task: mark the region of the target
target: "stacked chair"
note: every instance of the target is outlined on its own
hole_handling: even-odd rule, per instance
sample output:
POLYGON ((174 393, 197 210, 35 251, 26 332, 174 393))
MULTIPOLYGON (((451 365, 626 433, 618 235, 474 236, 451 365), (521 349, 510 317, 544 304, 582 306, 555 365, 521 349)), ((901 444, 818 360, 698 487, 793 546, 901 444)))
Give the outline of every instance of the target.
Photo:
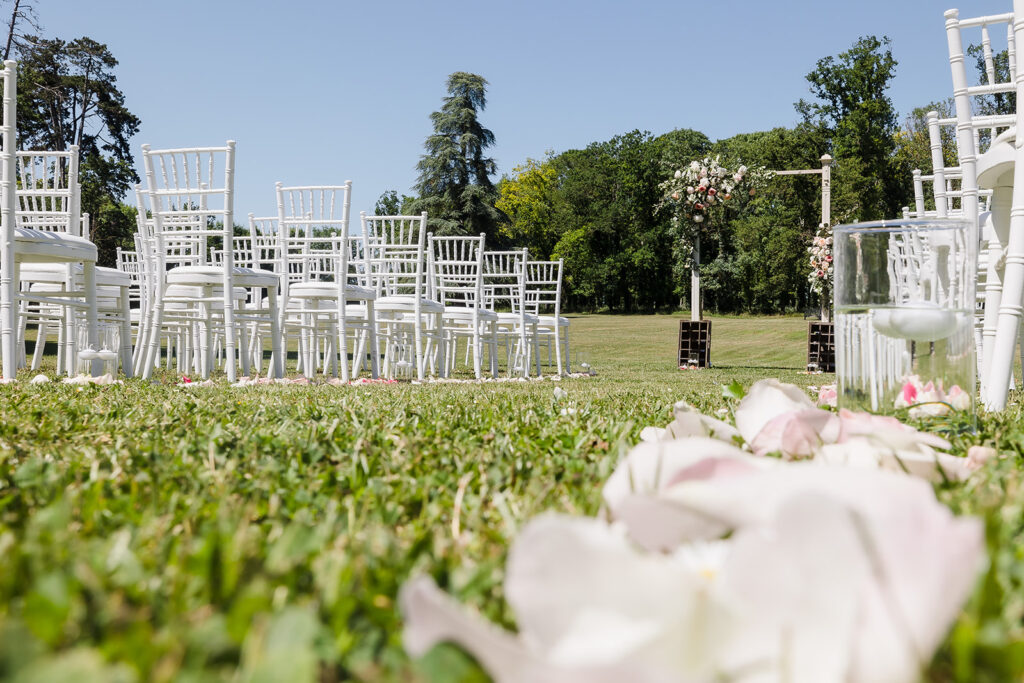
POLYGON ((984 298, 984 310, 981 328, 981 360, 979 372, 982 400, 991 409, 1004 409, 1010 384, 1021 313, 1021 302, 1024 291, 1024 213, 1015 218, 1016 206, 1024 212, 1024 183, 1015 182, 1015 163, 1019 148, 1015 143, 1016 115, 981 116, 974 113, 973 97, 1016 91, 1019 103, 1023 86, 1016 65, 1015 45, 1024 40, 1023 27, 1014 27, 1014 17, 1024 11, 1024 3, 1015 0, 1013 13, 963 19, 956 10, 946 11, 945 17, 956 114, 958 156, 962 175, 962 216, 984 226, 979 265, 985 268, 978 278, 984 298), (987 83, 968 86, 963 31, 980 29, 987 83), (991 38, 993 28, 1007 33, 1010 81, 998 83, 992 55, 991 38), (982 216, 978 202, 979 188, 990 189, 992 193, 990 216, 982 216), (979 131, 986 132, 988 147, 981 149, 979 131))
POLYGON ((483 374, 483 357, 485 349, 489 351, 490 372, 495 378, 498 374, 497 353, 497 332, 498 314, 484 305, 483 287, 485 234, 477 237, 447 236, 439 237, 431 235, 429 239, 429 265, 431 298, 443 305, 442 322, 445 337, 443 346, 449 351, 445 362, 448 368, 453 368, 459 339, 466 339, 468 355, 472 355, 474 376, 479 380, 483 374))
POLYGON ((285 187, 280 183, 276 185, 278 209, 277 271, 281 278, 282 301, 281 328, 284 332, 296 331, 300 341, 300 366, 306 377, 312 377, 319 363, 336 375, 339 368, 342 381, 348 381, 363 363, 366 347, 370 349, 371 377, 378 377, 377 338, 374 322, 376 291, 353 281, 358 274, 350 262, 349 220, 351 180, 340 186, 285 187), (350 331, 354 334, 352 347, 355 351, 350 372, 348 358, 350 331))
POLYGON ((365 253, 368 281, 376 293, 375 309, 377 329, 385 348, 383 359, 385 376, 389 378, 414 375, 421 382, 428 373, 442 377, 447 376, 445 340, 443 324, 444 304, 430 297, 427 273, 426 245, 427 239, 427 212, 417 216, 368 216, 364 211, 361 215, 362 234, 365 241, 365 253))
POLYGON ((17 64, 9 59, 3 67, 2 146, 0 153, 0 280, 0 353, 5 381, 13 379, 25 353, 17 345, 23 337, 20 310, 34 311, 38 321, 58 322, 65 347, 61 362, 68 365, 67 372, 74 372, 73 354, 80 324, 84 342, 91 355, 84 357, 92 374, 99 373, 102 364, 96 353, 99 340, 99 315, 97 295, 97 251, 94 244, 81 234, 81 220, 77 190, 77 150, 64 153, 46 173, 31 171, 31 162, 25 160, 34 153, 17 153, 17 64), (19 192, 19 163, 25 175, 19 192), (23 270, 27 276, 23 284, 21 275, 23 270), (52 312, 63 308, 56 318, 52 312))
POLYGON ((528 376, 533 362, 536 367, 536 374, 540 376, 539 338, 537 332, 539 318, 526 312, 526 270, 529 254, 527 248, 518 250, 486 252, 484 256, 484 295, 486 305, 497 313, 497 344, 505 347, 505 354, 509 375, 528 376))

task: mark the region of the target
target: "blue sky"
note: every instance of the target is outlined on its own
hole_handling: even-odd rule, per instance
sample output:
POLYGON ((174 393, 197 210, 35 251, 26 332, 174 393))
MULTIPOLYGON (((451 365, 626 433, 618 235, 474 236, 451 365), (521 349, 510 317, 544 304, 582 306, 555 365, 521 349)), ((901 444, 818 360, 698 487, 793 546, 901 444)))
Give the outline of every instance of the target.
MULTIPOLYGON (((890 95, 900 113, 952 94, 943 13, 950 5, 927 0, 655 1, 566 0, 503 2, 352 1, 226 2, 215 0, 41 0, 38 11, 44 35, 69 39, 85 35, 106 44, 120 62, 117 73, 129 109, 143 120, 133 144, 136 154, 144 141, 157 147, 215 145, 229 138, 237 141, 236 216, 275 214, 274 184, 330 184, 353 180, 353 214, 371 210, 381 191, 411 192, 424 139, 431 131, 429 114, 440 106, 447 74, 461 70, 481 74, 489 80, 488 105, 480 120, 497 135, 493 153, 503 174, 530 157, 577 148, 636 128, 658 134, 677 128, 694 128, 715 139, 797 123, 793 102, 809 95, 805 77, 819 58, 843 51, 862 35, 889 35, 899 67, 890 95)), ((1010 0, 975 0, 962 16, 1010 12, 1010 0)))

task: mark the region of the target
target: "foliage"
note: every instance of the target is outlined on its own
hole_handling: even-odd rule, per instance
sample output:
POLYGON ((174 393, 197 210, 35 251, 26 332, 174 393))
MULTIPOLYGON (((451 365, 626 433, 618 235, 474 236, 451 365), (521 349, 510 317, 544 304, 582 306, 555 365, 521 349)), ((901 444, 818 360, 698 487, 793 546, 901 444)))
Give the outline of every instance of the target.
POLYGON ((498 185, 499 196, 495 206, 509 219, 499 228, 503 237, 514 243, 524 243, 529 245, 534 258, 549 259, 559 238, 560 230, 564 229, 560 220, 566 209, 559 191, 559 177, 557 165, 553 160, 553 154, 549 153, 544 161, 529 159, 524 163, 513 168, 513 176, 504 176, 498 185))
MULTIPOLYGON (((934 171, 929 130, 927 123, 927 114, 932 111, 936 112, 940 118, 950 118, 953 114, 953 102, 951 98, 943 101, 931 103, 925 106, 916 108, 906 117, 903 128, 897 132, 895 137, 896 149, 894 155, 894 165, 898 173, 910 175, 914 169, 921 170, 923 175, 930 175, 934 171)), ((940 126, 940 138, 942 149, 943 167, 948 168, 958 166, 955 128, 948 126, 940 126)), ((925 210, 935 210, 934 192, 925 191, 925 210)))
POLYGON ((477 117, 486 107, 486 80, 480 76, 464 72, 454 72, 447 78, 447 95, 440 110, 431 114, 434 131, 425 142, 426 151, 417 165, 420 174, 416 188, 420 198, 411 207, 414 212, 427 211, 430 229, 437 234, 473 234, 486 233, 489 238, 497 237, 497 226, 503 215, 494 206, 498 193, 490 178, 497 170, 494 158, 484 156, 484 151, 495 143, 494 134, 480 123, 477 117))
POLYGON ((890 39, 871 36, 859 39, 848 51, 818 60, 816 68, 806 76, 816 102, 799 101, 796 105, 805 125, 814 128, 827 142, 827 149, 835 159, 834 187, 838 189, 834 194, 833 216, 838 223, 898 216, 909 195, 907 174, 894 166, 895 144, 894 138, 897 128, 896 110, 885 92, 894 76, 897 63, 892 55, 890 39))
MULTIPOLYGON (((980 83, 1013 83, 1013 77, 1010 71, 1010 63, 1008 49, 1003 50, 992 53, 993 71, 990 78, 984 56, 984 50, 982 45, 969 45, 966 51, 968 56, 974 57, 976 70, 980 83)), ((979 115, 1012 114, 1016 113, 1016 91, 996 93, 977 96, 972 100, 976 107, 974 114, 979 115)))
POLYGON ((410 215, 412 212, 411 207, 416 198, 403 194, 400 198, 396 190, 386 190, 379 197, 375 205, 374 211, 375 215, 382 216, 410 215))
MULTIPOLYGON (((768 375, 805 386, 830 380, 802 373, 807 328, 800 318, 715 318, 715 369, 683 373, 672 362, 679 319, 668 316, 589 316, 572 318, 573 346, 589 355, 598 377, 559 382, 567 397, 552 397, 553 382, 422 386, 194 388, 134 381, 115 387, 4 385, 0 451, 0 678, 20 680, 447 680, 478 675, 472 662, 453 648, 440 648, 420 662, 410 662, 402 651, 396 590, 412 572, 428 572, 448 591, 504 626, 513 622, 500 588, 508 544, 520 524, 546 510, 593 515, 600 506, 600 486, 643 426, 667 423, 674 402, 683 398, 708 415, 731 406, 742 387, 768 375), (734 385, 725 399, 722 385, 734 385)), ((977 442, 994 446, 1007 456, 964 484, 939 486, 939 496, 961 514, 978 514, 986 520, 990 558, 972 598, 924 679, 935 682, 1020 680, 1024 667, 1024 480, 1019 458, 1024 446, 1019 402, 1003 415, 980 415, 976 432, 948 433, 958 453, 977 442)))
POLYGON ((22 148, 64 151, 73 145, 78 145, 81 162, 82 210, 92 217, 92 238, 99 244, 100 264, 113 266, 116 246, 133 247, 130 236, 134 226, 124 221, 127 209, 110 211, 110 205, 118 204, 133 183, 138 182, 129 142, 138 130, 141 121, 126 108, 124 95, 117 86, 114 70, 118 63, 107 47, 85 36, 71 41, 33 37, 19 47, 18 115, 19 143, 22 148))

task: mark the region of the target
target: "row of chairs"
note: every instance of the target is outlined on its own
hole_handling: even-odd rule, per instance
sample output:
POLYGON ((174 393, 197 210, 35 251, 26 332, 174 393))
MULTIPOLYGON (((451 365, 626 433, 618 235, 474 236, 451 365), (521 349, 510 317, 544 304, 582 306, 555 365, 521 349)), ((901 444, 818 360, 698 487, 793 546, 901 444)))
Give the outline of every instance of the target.
POLYGON ((510 374, 541 374, 540 347, 548 348, 549 367, 553 354, 558 374, 569 369, 568 320, 560 315, 562 261, 530 261, 527 251, 486 252, 483 237, 439 237, 427 233, 427 216, 360 216, 361 233, 349 234, 351 182, 338 186, 276 187, 278 216, 265 218, 249 217, 250 235, 234 235, 231 205, 235 144, 229 141, 224 148, 142 150, 148 189, 136 188, 139 221, 136 253, 119 252, 122 269, 137 279, 139 310, 133 370, 147 378, 159 364, 163 347, 169 366, 175 358, 179 370, 209 377, 216 361, 222 361, 229 380, 261 370, 267 337, 270 342, 269 375, 282 377, 288 347, 298 348, 297 369, 308 377, 321 370, 348 380, 365 370, 373 377, 447 376, 456 363, 458 344, 463 342, 475 376, 497 375, 502 357, 510 374))

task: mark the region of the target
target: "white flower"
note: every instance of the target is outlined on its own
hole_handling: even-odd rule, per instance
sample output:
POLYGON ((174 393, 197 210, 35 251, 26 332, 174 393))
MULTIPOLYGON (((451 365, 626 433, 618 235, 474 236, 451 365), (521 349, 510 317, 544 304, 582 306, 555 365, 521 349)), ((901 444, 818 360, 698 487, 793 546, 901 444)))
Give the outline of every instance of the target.
POLYGON ((671 515, 694 513, 695 518, 719 520, 734 531, 727 542, 683 544, 665 554, 636 551, 619 527, 597 520, 544 515, 527 524, 509 551, 504 592, 520 629, 517 635, 502 631, 460 607, 425 577, 409 580, 400 593, 407 650, 416 657, 440 641, 453 641, 468 650, 498 682, 629 681, 637 682, 737 680, 757 669, 759 680, 800 683, 914 681, 945 634, 973 584, 982 556, 982 528, 977 519, 954 519, 925 482, 877 471, 859 471, 808 464, 790 464, 683 481, 669 491, 661 517, 651 516, 643 521, 655 525, 671 515))
POLYGON ((682 174, 683 173, 679 170, 676 170, 674 176, 677 179, 681 178, 682 174))

